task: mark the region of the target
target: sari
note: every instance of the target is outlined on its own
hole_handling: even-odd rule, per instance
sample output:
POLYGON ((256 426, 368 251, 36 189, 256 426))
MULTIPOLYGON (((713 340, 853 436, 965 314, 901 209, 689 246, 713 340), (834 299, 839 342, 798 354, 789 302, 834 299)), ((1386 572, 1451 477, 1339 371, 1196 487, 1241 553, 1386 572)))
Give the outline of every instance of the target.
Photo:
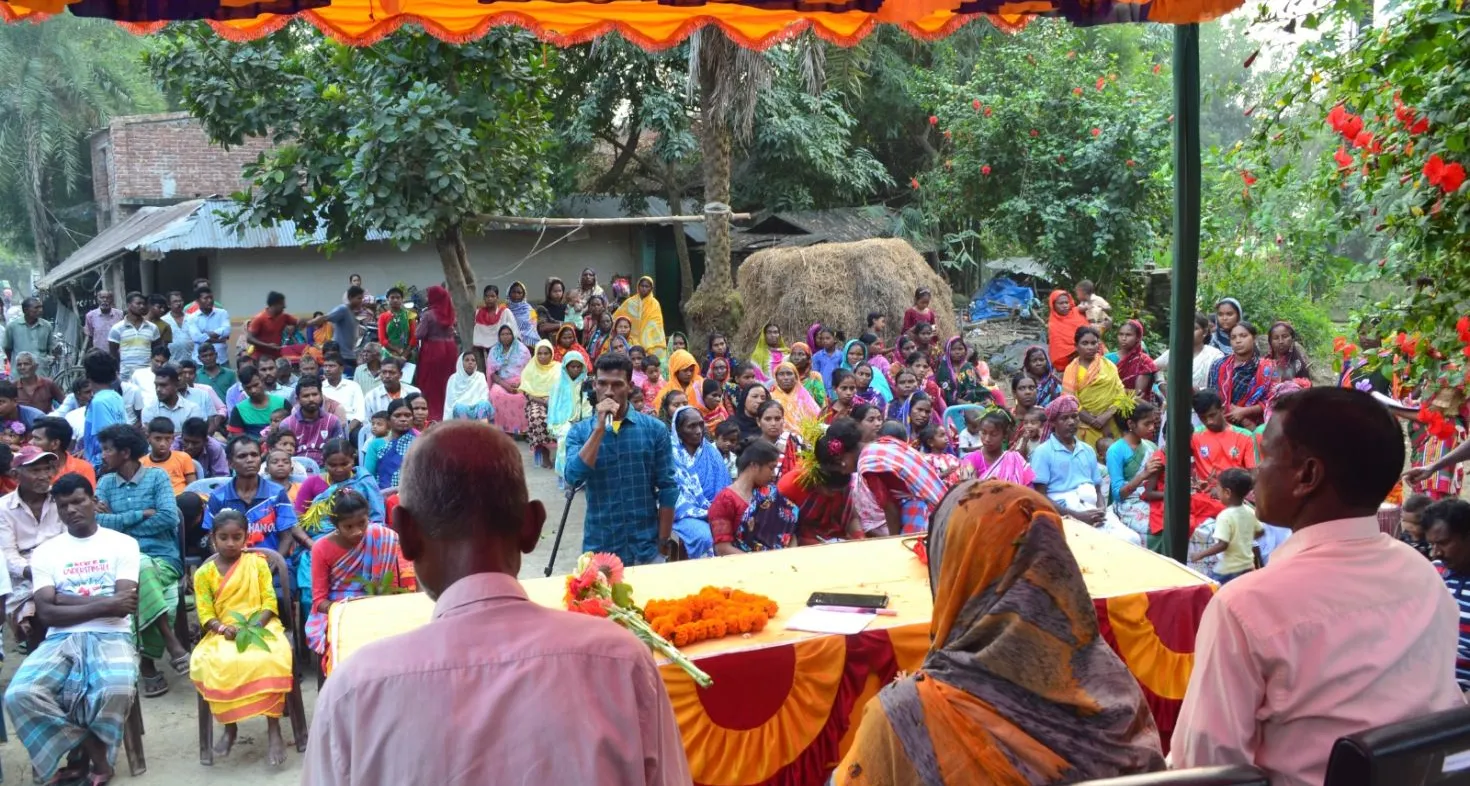
POLYGON ((464 370, 462 357, 446 384, 444 410, 445 420, 458 419, 487 420, 493 413, 493 408, 490 403, 487 377, 481 373, 469 373, 464 370))
MULTIPOLYGON (((797 342, 792 344, 793 355, 798 349, 805 351, 809 358, 806 369, 796 367, 798 379, 819 408, 824 407, 827 402, 827 382, 830 378, 830 369, 825 375, 814 368, 818 357, 812 353, 810 346, 802 342, 797 342)), ((833 371, 840 366, 840 361, 836 357, 836 353, 831 353, 833 357, 830 366, 833 371)))
POLYGON ((400 473, 405 456, 419 432, 411 429, 395 439, 391 433, 387 436, 374 438, 366 448, 363 466, 375 479, 380 489, 395 488, 399 485, 400 473))
POLYGON ((783 338, 779 346, 773 347, 768 345, 766 337, 767 329, 776 324, 768 321, 761 329, 749 358, 766 380, 773 379, 775 369, 790 355, 790 349, 783 338))
MULTIPOLYGON (((522 342, 513 339, 509 347, 502 346, 498 341, 486 351, 487 374, 492 376, 496 382, 518 387, 522 370, 531 359, 531 352, 522 342)), ((509 392, 499 384, 489 384, 489 399, 494 415, 494 424, 511 435, 520 434, 526 430, 525 409, 526 401, 523 394, 509 392)))
POLYGON ((549 436, 558 444, 553 467, 559 477, 564 476, 566 453, 566 437, 573 424, 592 416, 594 407, 583 393, 583 387, 588 378, 588 365, 584 356, 576 351, 569 351, 562 362, 558 376, 548 400, 546 419, 549 436), (582 362, 584 371, 573 379, 565 368, 573 361, 582 362))
MULTIPOLYGON (((793 545, 799 515, 797 506, 779 493, 776 483, 754 489, 750 501, 741 500, 744 504, 743 512, 735 525, 730 542, 742 551, 746 553, 787 548, 793 545)), ((722 496, 734 494, 733 490, 722 492, 722 496)))
POLYGON ((626 316, 617 316, 614 320, 613 327, 609 334, 602 340, 602 344, 597 351, 598 356, 610 352, 621 352, 628 355, 631 345, 628 339, 619 335, 617 330, 618 322, 627 322, 631 331, 633 327, 633 320, 626 316))
MULTIPOLYGON (((396 533, 384 526, 370 523, 358 544, 327 566, 328 587, 314 588, 311 610, 306 623, 306 633, 309 646, 317 654, 327 655, 327 614, 318 611, 319 599, 335 603, 368 596, 367 585, 381 582, 384 576, 393 575, 395 585, 402 586, 399 565, 399 547, 396 533)), ((328 551, 324 546, 335 546, 331 541, 319 541, 313 548, 314 553, 319 550, 328 551)))
POLYGON ((973 450, 962 458, 973 466, 978 480, 995 480, 1029 486, 1035 481, 1035 474, 1024 457, 1015 450, 1005 450, 994 463, 987 461, 983 450, 973 450))
POLYGON ((1063 394, 1061 383, 1055 371, 1049 365, 1046 376, 1038 379, 1029 372, 1029 361, 1033 353, 1041 353, 1046 356, 1047 349, 1040 346, 1031 346, 1025 352, 1023 358, 1023 372, 1035 382, 1037 386, 1036 406, 1045 407, 1057 398, 1063 394))
POLYGON ((562 361, 568 353, 575 352, 581 355, 585 365, 590 354, 578 341, 575 328, 572 324, 563 324, 557 329, 553 341, 553 360, 562 361), (562 347, 560 341, 562 335, 567 332, 572 332, 573 340, 571 347, 562 347))
POLYGON ((491 311, 483 306, 476 309, 472 340, 472 345, 478 349, 487 350, 498 343, 498 335, 499 329, 502 325, 510 327, 514 335, 518 335, 518 323, 515 315, 504 302, 497 302, 495 311, 491 311))
MULTIPOLYGON (((528 439, 532 449, 550 446, 554 441, 549 435, 547 422, 549 399, 556 383, 561 374, 561 365, 553 360, 543 364, 535 358, 535 349, 531 360, 524 368, 521 374, 520 392, 526 397, 525 411, 528 439), (546 403, 532 401, 531 397, 547 399, 546 403)), ((551 341, 543 339, 536 344, 536 351, 543 347, 551 348, 551 341)))
POLYGON ((652 398, 652 410, 660 413, 664 399, 672 392, 679 391, 685 394, 687 402, 703 411, 701 391, 704 379, 700 376, 697 362, 691 353, 686 350, 674 350, 669 359, 670 372, 668 378, 652 398), (691 368, 695 371, 688 385, 679 385, 676 376, 679 372, 691 368))
POLYGON ((934 611, 930 628, 931 646, 919 673, 888 684, 866 706, 851 746, 833 775, 836 786, 932 786, 944 784, 1054 784, 1164 770, 1161 741, 1140 686, 1099 632, 1096 611, 1053 506, 1031 489, 994 481, 975 481, 958 487, 937 510, 927 544, 934 611))
POLYGON ((1077 329, 1090 324, 1085 315, 1074 305, 1067 315, 1059 315, 1056 310, 1056 302, 1059 297, 1065 295, 1071 298, 1071 294, 1063 290, 1054 290, 1049 297, 1048 340, 1049 356, 1055 369, 1062 371, 1076 357, 1075 336, 1077 329))
POLYGON ((1146 465, 1150 457, 1159 449, 1156 443, 1142 439, 1137 447, 1130 446, 1126 440, 1120 438, 1108 450, 1105 457, 1110 483, 1114 511, 1120 521, 1131 530, 1146 538, 1149 534, 1151 510, 1151 503, 1143 498, 1147 484, 1142 484, 1124 499, 1122 490, 1146 465))
POLYGON ((770 397, 783 406, 785 430, 795 433, 800 431, 802 422, 819 416, 821 409, 804 386, 800 382, 800 375, 793 363, 786 361, 777 366, 777 370, 784 368, 791 370, 798 380, 790 392, 783 391, 773 377, 769 389, 770 397))
MULTIPOLYGON (((873 368, 872 380, 867 389, 859 391, 859 395, 854 398, 854 405, 877 403, 885 407, 894 397, 885 374, 873 368)), ((840 367, 850 372, 855 372, 857 366, 849 365, 848 356, 851 348, 855 346, 861 347, 864 355, 864 360, 857 365, 867 361, 872 369, 869 346, 856 339, 848 341, 844 346, 842 352, 842 362, 840 367)))
POLYGON ((904 535, 927 530, 930 513, 944 496, 947 490, 940 475, 926 462, 921 454, 903 442, 889 437, 882 437, 862 450, 855 469, 868 485, 880 507, 885 507, 885 499, 899 505, 901 531, 904 535))
POLYGON ((388 318, 385 323, 383 342, 385 346, 390 345, 412 350, 412 342, 416 333, 415 328, 418 317, 405 306, 396 312, 390 311, 386 314, 388 318))
POLYGON ((950 358, 950 348, 963 340, 961 336, 954 336, 946 342, 942 354, 942 361, 935 368, 934 379, 945 403, 949 405, 985 403, 992 398, 988 389, 983 386, 977 367, 967 359, 956 369, 950 358))
MULTIPOLYGON (((1229 411, 1231 407, 1246 407, 1265 404, 1274 382, 1272 363, 1268 360, 1263 362, 1259 352, 1253 353, 1251 359, 1243 363, 1232 352, 1215 362, 1211 370, 1211 380, 1220 396, 1225 410, 1229 411)), ((1243 424, 1249 429, 1259 425, 1259 419, 1252 419, 1243 424)))
MULTIPOLYGON (((624 317, 630 321, 633 329, 631 335, 633 343, 640 345, 648 352, 661 358, 666 355, 666 346, 665 325, 660 303, 651 291, 647 297, 635 294, 624 300, 614 312, 614 324, 616 329, 616 318, 624 317)), ((648 276, 642 276, 639 281, 647 280, 652 287, 653 279, 648 276)))
POLYGON ((229 724, 259 716, 277 718, 282 716, 293 679, 291 645, 280 620, 270 564, 262 554, 245 551, 224 575, 220 574, 216 559, 211 558, 193 576, 197 610, 203 636, 191 653, 189 676, 219 722, 229 724), (248 618, 260 610, 270 611, 273 617, 263 628, 271 634, 266 641, 266 650, 251 646, 240 652, 234 641, 208 629, 208 621, 219 619, 225 624, 235 624, 231 612, 248 618))
MULTIPOLYGON (((1116 363, 1116 369, 1121 382, 1126 390, 1135 392, 1138 378, 1144 375, 1155 375, 1158 370, 1155 363, 1145 352, 1142 344, 1143 326, 1138 320, 1130 319, 1127 324, 1132 325, 1140 337, 1140 341, 1129 353, 1120 356, 1116 363)), ((1148 390, 1138 393, 1142 400, 1156 403, 1157 399, 1153 392, 1152 383, 1148 390)))
MULTIPOLYGON (((1135 402, 1123 384, 1114 365, 1099 353, 1087 368, 1083 368, 1078 358, 1071 361, 1063 375, 1062 386, 1065 393, 1076 397, 1081 411, 1091 413, 1101 413, 1113 407, 1118 415, 1126 415, 1132 411, 1135 402)), ((1111 419, 1099 430, 1079 421, 1077 437, 1093 448, 1098 439, 1104 436, 1117 437, 1122 434, 1116 418, 1111 419)))
MULTIPOLYGON (((1214 347, 1226 356, 1232 355, 1233 351, 1228 330, 1221 329, 1216 321, 1215 329, 1206 337, 1206 343, 1214 347)), ((1229 297, 1224 297, 1215 302, 1216 312, 1219 305, 1228 303, 1233 306, 1239 316, 1236 324, 1245 320, 1243 309, 1237 299, 1229 297)))
MULTIPOLYGON (((314 542, 335 531, 335 525, 330 515, 328 504, 337 492, 346 489, 355 491, 363 496, 369 505, 369 522, 383 524, 388 523, 384 498, 375 478, 361 467, 357 467, 353 477, 339 483, 327 483, 325 473, 316 477, 316 483, 326 483, 323 490, 307 496, 315 487, 312 477, 302 483, 302 489, 294 503, 298 516, 298 523, 304 531, 314 542)), ((304 597, 310 597, 312 585, 310 549, 297 551, 294 588, 304 597)))
POLYGON ((1284 327, 1289 331, 1293 342, 1285 356, 1277 358, 1274 354, 1268 359, 1272 367, 1271 372, 1276 384, 1294 382, 1302 388, 1312 387, 1309 363, 1300 345, 1295 329, 1289 322, 1277 321, 1268 330, 1268 336, 1278 327, 1284 327))
MULTIPOLYGON (((1188 553, 1198 553, 1213 544, 1214 519, 1225 507, 1207 492, 1193 492, 1190 497, 1188 553)), ((1169 557, 1164 531, 1165 502, 1161 499, 1148 502, 1149 508, 1148 534, 1145 539, 1146 547, 1150 550, 1169 557)), ((1187 567, 1205 576, 1213 575, 1221 555, 1217 554, 1198 561, 1187 561, 1187 567)), ((1165 472, 1161 472, 1154 478, 1152 491, 1164 491, 1165 472)), ((1160 449, 1154 453, 1162 460, 1166 458, 1164 450, 1160 449)))
POLYGON ((682 411, 696 408, 685 406, 675 411, 671 419, 670 434, 672 462, 680 493, 675 506, 673 530, 679 534, 690 558, 713 557, 713 540, 708 519, 709 509, 714 499, 731 481, 723 459, 717 448, 705 438, 692 456, 680 439, 675 426, 682 411))
POLYGON ((509 290, 507 290, 507 306, 515 320, 517 337, 524 345, 531 346, 539 339, 536 328, 535 308, 524 298, 528 292, 523 283, 517 281, 512 283, 512 288, 519 285, 524 293, 521 301, 509 301, 509 290))

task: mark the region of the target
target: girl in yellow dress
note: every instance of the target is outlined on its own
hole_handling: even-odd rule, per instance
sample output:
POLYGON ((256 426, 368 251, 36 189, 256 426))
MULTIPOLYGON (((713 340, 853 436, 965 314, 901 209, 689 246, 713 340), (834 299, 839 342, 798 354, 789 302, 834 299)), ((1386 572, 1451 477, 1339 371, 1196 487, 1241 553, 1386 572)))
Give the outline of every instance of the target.
POLYGON ((215 517, 210 538, 216 553, 193 574, 197 609, 203 637, 191 655, 190 675, 215 718, 224 724, 224 734, 215 747, 216 755, 227 756, 236 738, 238 721, 265 715, 268 727, 268 761, 272 767, 285 762, 285 744, 279 724, 292 683, 292 652, 279 618, 270 565, 262 554, 245 550, 247 525, 241 512, 227 509, 215 517), (265 648, 253 643, 240 650, 236 640, 245 626, 263 628, 265 648))

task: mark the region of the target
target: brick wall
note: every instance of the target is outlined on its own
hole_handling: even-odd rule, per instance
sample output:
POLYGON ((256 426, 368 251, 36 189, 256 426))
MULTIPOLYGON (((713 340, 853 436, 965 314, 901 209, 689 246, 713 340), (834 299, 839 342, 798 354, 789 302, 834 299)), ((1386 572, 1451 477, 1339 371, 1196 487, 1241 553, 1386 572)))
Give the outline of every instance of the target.
POLYGON ((106 129, 94 135, 91 141, 94 179, 94 194, 102 220, 112 223, 125 217, 140 205, 183 200, 214 195, 226 196, 245 187, 240 168, 269 146, 266 140, 253 138, 228 150, 211 144, 197 122, 186 113, 116 117, 106 129))

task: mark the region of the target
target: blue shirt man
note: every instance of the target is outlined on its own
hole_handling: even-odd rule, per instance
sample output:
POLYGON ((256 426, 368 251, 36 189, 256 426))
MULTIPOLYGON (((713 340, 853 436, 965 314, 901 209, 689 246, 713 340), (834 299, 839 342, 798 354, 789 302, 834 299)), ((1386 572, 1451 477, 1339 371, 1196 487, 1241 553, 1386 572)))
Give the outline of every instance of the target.
POLYGON ((1047 406, 1046 413, 1052 432, 1047 440, 1033 450, 1029 461, 1035 474, 1034 485, 1062 509, 1063 513, 1097 527, 1103 520, 1105 513, 1101 506, 1102 476, 1095 450, 1077 437, 1080 405, 1074 396, 1064 394, 1047 406), (1083 488, 1091 484, 1091 495, 1083 488))
POLYGON ((597 402, 594 417, 574 424, 567 437, 565 478, 569 484, 585 484, 587 504, 582 550, 615 553, 627 565, 661 562, 667 555, 664 547, 672 532, 674 510, 679 494, 668 431, 662 422, 629 409, 627 400, 631 387, 632 361, 620 354, 606 354, 597 361, 595 382, 597 402))
MULTIPOLYGON (((283 487, 266 478, 256 475, 259 484, 248 500, 242 499, 242 494, 237 487, 241 478, 237 475, 235 479, 219 487, 211 493, 205 511, 202 528, 207 531, 211 530, 214 517, 226 508, 240 511, 245 515, 247 526, 247 545, 254 548, 263 548, 280 551, 280 534, 287 532, 297 525, 297 517, 290 499, 283 487)), ((255 450, 255 463, 259 464, 259 446, 252 444, 252 448, 236 447, 235 462, 241 461, 240 453, 249 449, 255 450)))

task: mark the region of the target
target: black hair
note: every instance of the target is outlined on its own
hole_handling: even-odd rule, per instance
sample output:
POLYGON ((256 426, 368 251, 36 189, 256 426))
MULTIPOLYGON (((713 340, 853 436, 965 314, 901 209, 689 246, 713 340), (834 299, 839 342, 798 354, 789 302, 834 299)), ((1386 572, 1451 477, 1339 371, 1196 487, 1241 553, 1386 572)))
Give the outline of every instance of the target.
POLYGON ((1135 403, 1133 411, 1126 416, 1125 421, 1131 423, 1135 423, 1140 422, 1144 419, 1155 414, 1159 409, 1149 401, 1139 401, 1135 403))
POLYGON ((929 443, 935 436, 942 432, 938 424, 932 422, 920 430, 918 435, 920 448, 923 452, 930 452, 929 443))
POLYGON ((665 419, 672 416, 673 409, 671 403, 676 395, 683 395, 685 398, 685 404, 680 406, 688 405, 688 397, 683 390, 675 388, 670 390, 664 394, 660 403, 659 414, 661 419, 665 419))
POLYGON ((621 353, 605 353, 597 359, 595 366, 595 373, 612 372, 621 372, 626 380, 631 382, 633 370, 632 362, 629 356, 621 353))
POLYGON ((50 416, 44 416, 35 420, 32 425, 33 433, 44 429, 46 439, 58 441, 58 449, 64 453, 70 450, 74 436, 74 431, 69 423, 64 417, 50 416))
POLYGON ((1254 487, 1254 480, 1250 473, 1244 469, 1232 467, 1221 472, 1218 476, 1218 482, 1221 488, 1227 490, 1238 500, 1244 500, 1254 487))
POLYGON ((147 430, 149 434, 174 434, 176 430, 175 425, 171 419, 167 417, 160 416, 152 419, 148 422, 147 430))
POLYGON ((927 363, 929 359, 927 354, 921 351, 916 350, 907 354, 904 359, 904 366, 910 366, 921 359, 927 363))
POLYGON ((878 319, 882 318, 885 316, 883 312, 871 311, 867 313, 866 321, 866 325, 868 328, 872 328, 878 319))
POLYGON ((720 422, 715 428, 714 433, 717 437, 732 431, 739 433, 739 424, 732 419, 727 419, 720 422))
POLYGON ((784 408, 780 402, 773 399, 769 399, 758 407, 754 416, 757 421, 762 419, 766 411, 773 408, 780 409, 784 416, 784 408))
MULTIPOLYGON (((390 355, 381 359, 380 364, 380 371, 383 366, 392 365, 401 372, 404 364, 402 360, 395 356, 390 355)), ((501 327, 509 327, 507 324, 501 327)))
POLYGON ((1252 323, 1243 319, 1240 319, 1235 327, 1241 327, 1247 330, 1253 338, 1258 337, 1258 328, 1252 323))
POLYGON ((232 461, 235 457, 238 447, 243 444, 255 445, 258 449, 260 442, 256 437, 248 434, 239 434, 230 438, 226 446, 226 457, 232 461))
POLYGON ((332 511, 331 515, 334 522, 339 519, 362 512, 366 513, 369 509, 369 503, 364 496, 355 490, 349 488, 338 491, 332 498, 332 511))
POLYGON ((217 351, 212 343, 204 343, 199 346, 197 351, 200 355, 206 352, 210 354, 218 355, 217 351))
POLYGON ((346 294, 349 299, 353 297, 359 297, 365 294, 364 287, 353 285, 347 289, 346 294))
POLYGON ((982 426, 986 423, 990 423, 1000 430, 1002 434, 1008 436, 1010 431, 1014 424, 1013 419, 1010 414, 1001 409, 993 409, 983 414, 981 421, 982 426))
POLYGON ((1074 334, 1074 344, 1080 343, 1081 339, 1086 335, 1091 335, 1101 340, 1101 334, 1096 328, 1090 325, 1082 325, 1077 328, 1074 334))
POLYGON ((705 378, 702 382, 700 393, 702 398, 706 398, 718 391, 723 395, 722 384, 714 379, 705 378))
POLYGON ((1403 432, 1394 417, 1369 394, 1354 389, 1331 387, 1313 387, 1277 400, 1272 418, 1282 419, 1281 436, 1290 446, 1296 459, 1315 458, 1323 465, 1324 492, 1333 494, 1344 504, 1363 511, 1360 515, 1372 515, 1398 481, 1405 459, 1403 432))
POLYGON ((1457 538, 1464 538, 1470 535, 1470 502, 1455 498, 1447 498, 1434 503, 1425 508, 1421 517, 1421 525, 1426 532, 1436 523, 1443 522, 1450 533, 1457 538))
MULTIPOLYGON (((325 352, 321 363, 323 367, 328 363, 335 363, 340 366, 345 365, 342 357, 339 351, 325 352)), ((328 341, 325 345, 330 345, 335 342, 328 341)))
POLYGON ((244 514, 238 510, 226 508, 222 510, 213 517, 210 533, 211 541, 214 537, 214 534, 220 531, 224 525, 232 524, 238 526, 248 533, 248 526, 244 514))
POLYGON ((105 445, 110 444, 115 451, 128 451, 130 460, 140 460, 149 453, 149 447, 143 435, 133 426, 126 424, 114 424, 103 429, 98 435, 99 443, 105 445))
POLYGON ((498 298, 500 290, 497 285, 491 284, 487 284, 482 291, 482 296, 493 292, 498 298))
POLYGON ((321 464, 324 465, 327 458, 333 455, 342 454, 354 459, 356 455, 355 444, 350 440, 339 438, 329 439, 323 446, 321 453, 321 464))
POLYGON ((814 448, 815 456, 819 464, 827 464, 847 454, 858 450, 861 440, 860 428, 857 421, 849 417, 840 417, 833 420, 814 448))
POLYGON ((751 437, 741 447, 736 462, 737 471, 742 472, 747 468, 753 465, 764 465, 774 463, 780 459, 781 453, 773 444, 757 437, 751 437))
MULTIPOLYGON (((903 365, 893 372, 893 382, 896 386, 899 376, 908 375, 914 377, 917 384, 918 380, 918 374, 911 369, 903 365)), ((912 353, 915 355, 921 355, 921 353, 912 353)))
POLYGON ((386 410, 381 410, 374 413, 369 417, 369 423, 373 420, 387 420, 389 417, 389 412, 386 410))
POLYGON ((915 290, 914 300, 918 300, 925 296, 932 296, 932 293, 930 289, 926 287, 920 287, 915 290))
POLYGON ((1405 498, 1401 506, 1401 512, 1409 514, 1421 514, 1434 502, 1429 496, 1422 494, 1413 494, 1405 498))
POLYGON ((168 299, 164 295, 155 293, 147 297, 147 301, 150 306, 162 306, 166 309, 168 305, 168 299))
POLYGON ((863 404, 852 407, 849 417, 855 422, 860 423, 865 419, 868 412, 876 409, 881 411, 881 408, 875 404, 863 404))
POLYGON ((0 398, 18 399, 19 395, 19 391, 18 387, 13 381, 7 380, 0 380, 0 398))
POLYGON ((8 473, 11 470, 13 458, 13 453, 7 445, 0 444, 0 474, 8 473))
POLYGON ((1196 415, 1203 419, 1205 413, 1214 408, 1223 407, 1223 400, 1219 394, 1214 390, 1210 389, 1204 389, 1194 393, 1192 401, 1192 407, 1196 415))
POLYGON ((208 425, 205 419, 198 417, 192 417, 185 420, 181 429, 181 435, 193 438, 208 438, 208 425))
POLYGON ((1015 373, 1011 378, 1010 383, 1013 394, 1017 390, 1020 383, 1025 380, 1031 380, 1035 385, 1035 380, 1023 370, 1015 373))
POLYGON ((213 295, 212 288, 206 279, 206 283, 197 284, 194 289, 194 293, 197 299, 199 295, 206 294, 213 295))
POLYGON ((1196 327, 1207 332, 1210 327, 1210 320, 1204 313, 1196 312, 1194 316, 1194 322, 1196 327))
POLYGON ((405 293, 402 288, 395 286, 390 288, 386 291, 385 296, 391 296, 396 294, 400 297, 406 297, 405 293))
MULTIPOLYGON (((179 369, 171 364, 166 364, 155 373, 155 381, 163 379, 169 380, 177 384, 179 381, 179 369)), ((163 350, 167 355, 167 349, 163 350)))
POLYGON ((70 392, 74 395, 78 395, 90 389, 90 381, 85 375, 74 380, 70 387, 70 392))
POLYGON ((640 365, 645 370, 651 367, 656 367, 660 365, 660 361, 656 355, 646 355, 640 365))
POLYGON ((748 372, 754 372, 757 366, 751 361, 745 360, 737 363, 731 371, 731 379, 737 379, 741 375, 748 372))
POLYGON ((832 371, 831 378, 831 385, 834 391, 841 383, 853 375, 852 371, 842 368, 837 368, 832 371))
POLYGON ((411 406, 407 398, 400 398, 390 401, 385 412, 389 418, 398 410, 407 408, 411 410, 411 406))
POLYGON ((135 299, 143 300, 146 304, 147 297, 139 291, 128 291, 124 299, 124 302, 130 304, 135 299))
POLYGON ((267 448, 274 449, 280 441, 287 437, 296 440, 296 434, 287 428, 276 428, 271 431, 265 442, 267 448))
POLYGON ((242 389, 253 382, 259 374, 258 369, 252 364, 242 364, 239 368, 237 374, 237 380, 242 389))
POLYGON ((176 504, 179 509, 182 523, 191 524, 201 521, 204 513, 204 498, 195 493, 187 491, 176 495, 176 504))
POLYGON ((285 302, 285 295, 279 292, 272 291, 267 294, 266 302, 267 306, 282 305, 284 306, 285 302))
POLYGON ((75 472, 68 472, 53 481, 50 493, 53 499, 57 499, 82 489, 89 497, 95 494, 93 484, 84 476, 75 472))
POLYGON ((1076 288, 1090 292, 1095 292, 1095 283, 1088 279, 1082 279, 1077 283, 1076 288))
POLYGON ((880 430, 880 436, 893 438, 906 441, 908 437, 908 425, 894 420, 886 420, 883 424, 880 430))
POLYGON ((321 393, 322 383, 320 377, 313 375, 303 375, 297 382, 295 389, 298 399, 304 389, 316 388, 321 393))
POLYGON ((110 385, 117 379, 118 363, 109 353, 101 351, 95 351, 87 354, 83 359, 82 363, 87 380, 97 385, 110 385))

